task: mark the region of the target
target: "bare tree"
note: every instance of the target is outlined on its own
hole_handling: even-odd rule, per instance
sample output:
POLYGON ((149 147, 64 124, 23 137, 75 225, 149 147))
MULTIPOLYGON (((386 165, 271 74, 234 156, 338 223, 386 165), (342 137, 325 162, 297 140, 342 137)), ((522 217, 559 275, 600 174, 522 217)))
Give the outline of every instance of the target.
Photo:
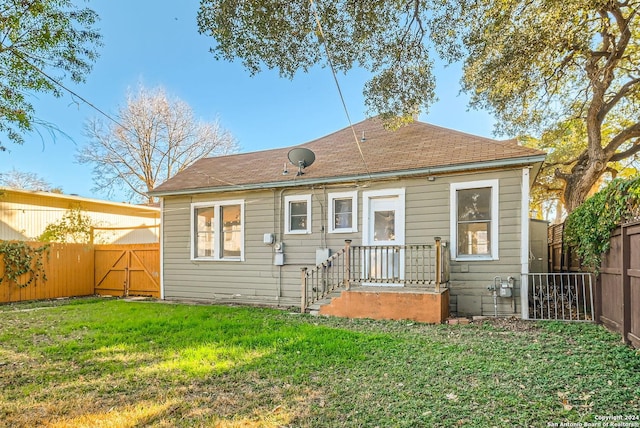
POLYGON ((101 119, 92 119, 85 124, 85 132, 90 141, 87 145, 80 149, 76 157, 80 163, 93 165, 94 190, 111 195, 115 189, 124 189, 130 201, 145 201, 150 204, 156 201, 146 193, 187 167, 200 158, 228 154, 238 150, 236 139, 227 131, 222 128, 217 120, 213 122, 205 122, 197 121, 189 105, 177 98, 169 99, 163 87, 150 90, 140 86, 137 93, 128 93, 125 105, 120 107, 114 121, 107 122, 101 119))
POLYGON ((49 182, 35 173, 20 171, 15 169, 0 174, 0 185, 3 186, 17 189, 39 191, 43 191, 56 193, 60 193, 62 192, 60 188, 53 187, 49 182))

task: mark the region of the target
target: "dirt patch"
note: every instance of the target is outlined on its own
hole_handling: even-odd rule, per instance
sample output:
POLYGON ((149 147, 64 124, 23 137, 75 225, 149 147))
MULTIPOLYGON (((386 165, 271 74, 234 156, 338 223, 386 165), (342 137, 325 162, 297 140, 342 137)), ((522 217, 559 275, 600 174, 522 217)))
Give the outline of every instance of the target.
POLYGON ((537 321, 525 320, 515 317, 482 317, 471 321, 471 323, 480 325, 484 324, 488 324, 497 329, 501 329, 509 331, 523 332, 540 330, 540 328, 537 321))

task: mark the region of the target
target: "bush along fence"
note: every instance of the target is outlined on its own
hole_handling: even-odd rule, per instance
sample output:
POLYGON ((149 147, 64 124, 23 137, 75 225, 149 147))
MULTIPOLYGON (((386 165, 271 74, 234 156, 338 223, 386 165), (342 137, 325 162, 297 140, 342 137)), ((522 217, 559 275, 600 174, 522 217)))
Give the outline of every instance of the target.
POLYGON ((111 245, 97 245, 54 243, 49 244, 34 242, 12 241, 0 241, 0 303, 86 296, 97 294, 118 296, 137 295, 160 297, 159 276, 159 244, 111 245))

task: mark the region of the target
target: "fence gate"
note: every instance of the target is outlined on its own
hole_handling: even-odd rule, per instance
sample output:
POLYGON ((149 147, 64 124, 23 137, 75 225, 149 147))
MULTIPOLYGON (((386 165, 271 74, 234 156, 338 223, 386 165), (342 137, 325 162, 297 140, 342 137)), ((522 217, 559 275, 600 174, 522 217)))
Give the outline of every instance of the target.
POLYGON ((117 245, 96 245, 94 262, 95 293, 103 295, 124 296, 143 296, 160 297, 160 284, 159 277, 160 267, 159 244, 117 245))
POLYGON ((528 273, 529 291, 529 319, 542 320, 587 321, 594 321, 593 276, 589 273, 528 273))

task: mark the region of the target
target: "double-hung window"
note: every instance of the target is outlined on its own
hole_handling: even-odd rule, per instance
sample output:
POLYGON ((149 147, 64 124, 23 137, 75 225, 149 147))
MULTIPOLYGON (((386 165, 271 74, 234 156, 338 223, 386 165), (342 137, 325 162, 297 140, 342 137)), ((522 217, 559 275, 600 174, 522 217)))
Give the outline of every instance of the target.
POLYGON ((453 255, 457 260, 475 260, 498 259, 498 180, 484 180, 475 182, 455 183, 451 185, 451 236, 455 243, 452 249, 453 255))
POLYGON ((285 197, 285 229, 287 234, 306 234, 311 233, 311 195, 294 195, 285 197))
POLYGON ((329 193, 329 232, 334 233, 340 233, 357 232, 357 216, 358 212, 357 201, 357 192, 352 192, 329 193))
POLYGON ((244 260, 244 201, 236 200, 234 201, 200 202, 191 204, 192 234, 192 242, 191 259, 196 260, 233 260, 237 261, 244 260))

